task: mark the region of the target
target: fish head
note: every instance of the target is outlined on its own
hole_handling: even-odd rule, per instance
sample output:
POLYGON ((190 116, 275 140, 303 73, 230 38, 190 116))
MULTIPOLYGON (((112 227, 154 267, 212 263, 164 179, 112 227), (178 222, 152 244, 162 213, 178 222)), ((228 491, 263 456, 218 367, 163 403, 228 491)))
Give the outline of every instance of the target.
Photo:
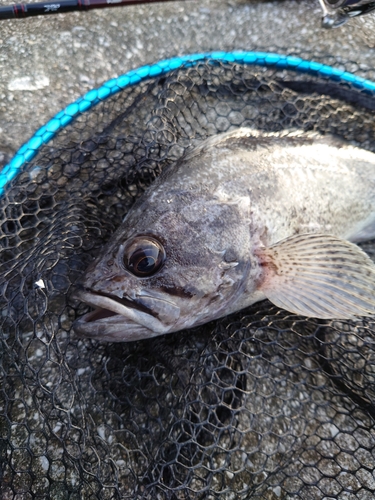
POLYGON ((167 195, 151 196, 131 210, 123 223, 97 259, 87 269, 82 289, 77 295, 79 299, 96 308, 77 320, 74 326, 75 331, 81 335, 108 341, 129 341, 152 337, 196 326, 225 315, 243 289, 251 265, 249 228, 237 203, 224 203, 208 195, 177 191, 167 195))

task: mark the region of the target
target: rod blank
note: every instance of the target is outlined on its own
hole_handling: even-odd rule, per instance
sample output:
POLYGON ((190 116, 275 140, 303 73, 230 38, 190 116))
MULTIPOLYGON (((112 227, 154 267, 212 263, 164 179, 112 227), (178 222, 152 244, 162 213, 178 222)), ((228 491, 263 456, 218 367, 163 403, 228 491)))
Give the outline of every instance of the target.
POLYGON ((5 19, 23 18, 27 17, 43 15, 63 13, 83 10, 83 11, 92 9, 141 4, 171 1, 174 0, 59 0, 55 1, 40 2, 25 4, 15 4, 8 6, 0 7, 0 20, 5 19))

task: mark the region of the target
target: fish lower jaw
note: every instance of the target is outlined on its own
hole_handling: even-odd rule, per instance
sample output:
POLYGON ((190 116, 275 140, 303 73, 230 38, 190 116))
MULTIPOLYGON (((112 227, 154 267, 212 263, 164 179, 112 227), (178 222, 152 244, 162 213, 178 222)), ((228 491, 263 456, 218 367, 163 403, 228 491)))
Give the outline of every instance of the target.
POLYGON ((81 321, 85 323, 89 323, 97 321, 106 320, 111 317, 117 316, 121 316, 120 315, 112 311, 100 307, 96 307, 94 310, 82 316, 81 321))
POLYGON ((88 291, 81 291, 77 296, 78 299, 95 308, 94 311, 87 313, 76 321, 74 328, 77 333, 83 335, 91 337, 104 336, 105 338, 110 331, 112 336, 117 329, 118 335, 122 337, 127 335, 126 330, 129 330, 129 336, 133 336, 130 331, 136 331, 138 336, 143 329, 143 334, 141 338, 154 336, 170 332, 170 325, 164 325, 159 319, 144 311, 136 309, 137 305, 130 300, 113 298, 99 293, 88 291))
POLYGON ((91 338, 96 340, 110 342, 130 342, 158 336, 162 334, 149 329, 138 323, 133 322, 121 315, 117 314, 110 315, 110 311, 100 308, 98 308, 80 318, 73 324, 73 328, 76 334, 81 337, 91 338), (90 321, 90 317, 98 314, 102 317, 90 321))

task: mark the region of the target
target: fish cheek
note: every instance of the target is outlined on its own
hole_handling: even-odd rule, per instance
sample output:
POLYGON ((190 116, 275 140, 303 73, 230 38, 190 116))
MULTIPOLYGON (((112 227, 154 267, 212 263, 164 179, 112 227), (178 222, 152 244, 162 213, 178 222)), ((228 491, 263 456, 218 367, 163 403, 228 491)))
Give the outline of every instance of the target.
POLYGON ((153 289, 157 290, 170 296, 171 300, 175 302, 188 301, 192 302, 195 299, 200 299, 206 295, 209 291, 205 285, 207 281, 202 275, 204 270, 195 266, 173 266, 173 268, 167 271, 164 270, 161 276, 156 276, 148 280, 147 286, 153 289))
POLYGON ((191 306, 194 302, 203 300, 206 296, 211 295, 217 292, 218 283, 217 276, 221 271, 219 267, 220 261, 217 256, 211 254, 206 247, 197 245, 196 252, 191 244, 191 248, 180 251, 167 251, 167 259, 164 268, 156 275, 148 280, 148 286, 168 295, 174 302, 186 302, 191 306))
POLYGON ((182 299, 191 299, 196 296, 196 289, 192 288, 188 289, 188 287, 177 286, 172 284, 167 284, 169 285, 165 285, 159 286, 159 291, 163 292, 172 297, 176 297, 182 299))

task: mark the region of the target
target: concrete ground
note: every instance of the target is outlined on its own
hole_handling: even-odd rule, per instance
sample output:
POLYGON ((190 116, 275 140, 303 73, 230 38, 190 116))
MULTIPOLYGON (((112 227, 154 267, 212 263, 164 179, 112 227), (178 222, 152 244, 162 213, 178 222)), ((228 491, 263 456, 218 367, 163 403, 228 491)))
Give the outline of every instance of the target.
MULTIPOLYGON (((312 58, 322 53, 353 60, 361 65, 374 67, 375 17, 370 15, 358 20, 352 20, 343 27, 329 31, 320 28, 321 11, 317 0, 187 0, 155 4, 71 13, 23 19, 0 21, 0 163, 4 164, 25 141, 54 114, 88 90, 133 68, 177 55, 210 50, 253 49, 260 48, 283 52, 308 51, 312 58)), ((9 0, 0 0, 0 5, 10 5, 9 0)))

